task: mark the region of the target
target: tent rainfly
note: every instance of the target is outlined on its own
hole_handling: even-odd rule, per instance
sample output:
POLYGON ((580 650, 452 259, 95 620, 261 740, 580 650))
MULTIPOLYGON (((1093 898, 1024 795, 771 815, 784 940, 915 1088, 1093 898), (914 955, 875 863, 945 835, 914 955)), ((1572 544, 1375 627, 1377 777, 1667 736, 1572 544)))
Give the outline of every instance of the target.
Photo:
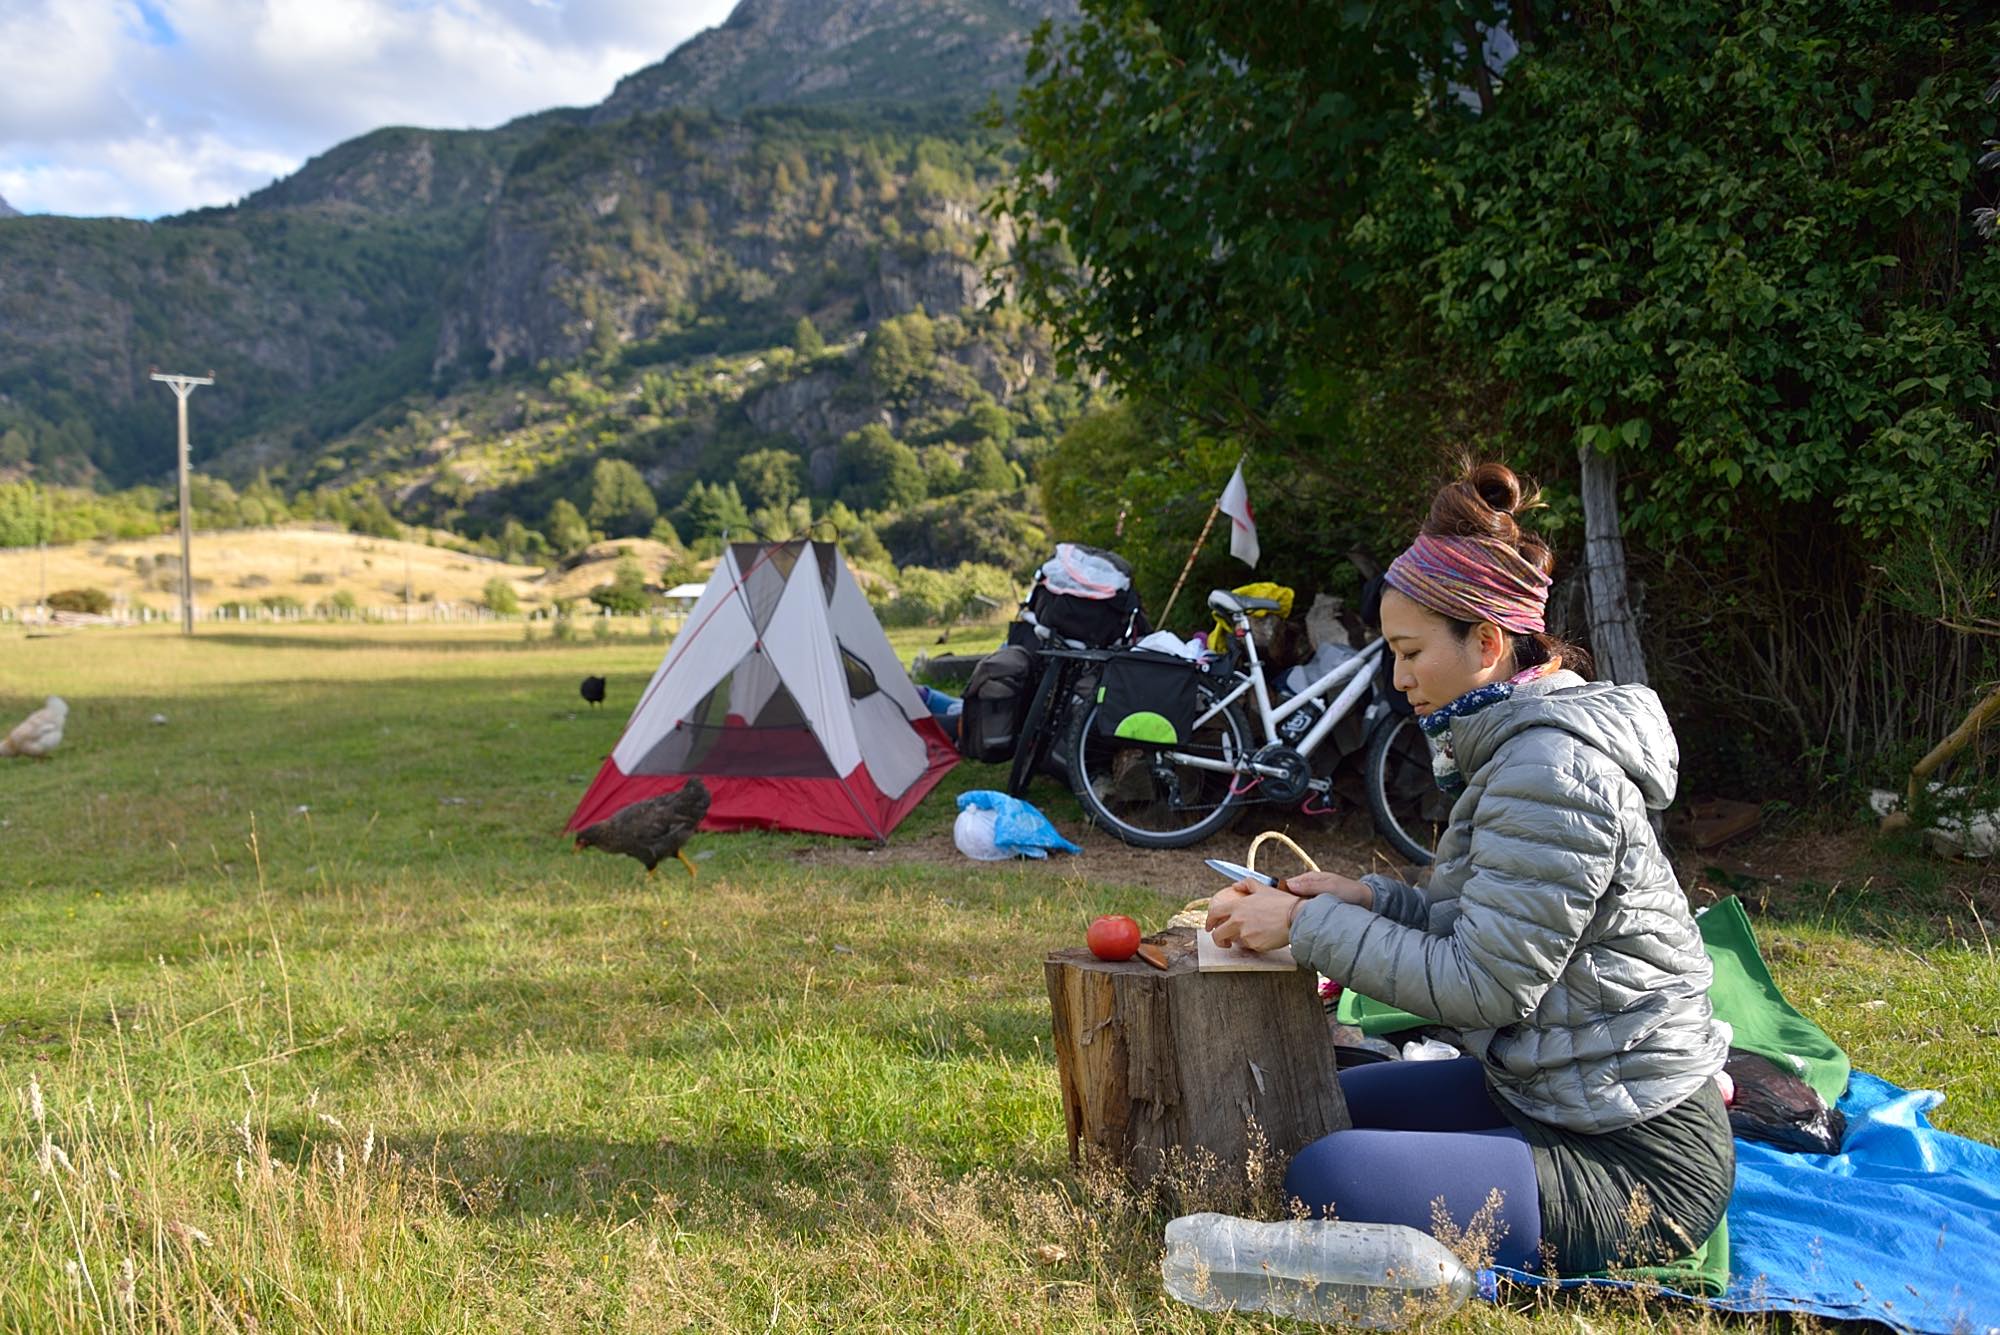
POLYGON ((768 828, 883 839, 957 761, 956 751, 921 699, 855 581, 832 543, 799 541, 731 544, 637 705, 619 741, 570 819, 568 830, 577 831, 640 799, 674 791, 699 774, 713 797, 702 830, 768 828))

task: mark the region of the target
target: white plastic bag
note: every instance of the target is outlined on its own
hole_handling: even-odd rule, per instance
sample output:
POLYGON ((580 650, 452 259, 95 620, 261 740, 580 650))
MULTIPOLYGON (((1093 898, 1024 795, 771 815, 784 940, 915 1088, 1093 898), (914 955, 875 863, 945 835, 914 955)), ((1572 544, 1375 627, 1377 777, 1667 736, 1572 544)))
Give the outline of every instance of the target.
POLYGON ((1041 567, 1041 579, 1051 592, 1084 599, 1099 600, 1110 598, 1130 587, 1131 578, 1106 556, 1073 543, 1059 543, 1054 556, 1041 567))
POLYGON ((966 808, 959 813, 954 824, 954 841, 958 850, 967 857, 981 861, 1011 860, 1015 855, 998 847, 996 840, 997 812, 988 809, 966 808))

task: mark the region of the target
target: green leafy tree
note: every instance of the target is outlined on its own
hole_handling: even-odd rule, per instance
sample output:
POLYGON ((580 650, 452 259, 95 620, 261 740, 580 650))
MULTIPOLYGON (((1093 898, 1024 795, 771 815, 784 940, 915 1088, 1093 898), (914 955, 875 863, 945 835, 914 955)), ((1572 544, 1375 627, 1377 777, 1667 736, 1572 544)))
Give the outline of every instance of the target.
POLYGON ((371 536, 389 539, 396 539, 402 537, 402 528, 378 494, 370 493, 354 510, 350 524, 354 531, 371 536))
POLYGON ((588 517, 591 525, 614 537, 642 535, 647 532, 658 513, 657 499, 635 466, 627 460, 599 459, 592 468, 588 517))
POLYGON ((972 406, 960 421, 954 433, 959 440, 969 443, 984 439, 1004 443, 1012 438, 1014 431, 1014 421, 1005 409, 989 398, 983 398, 972 406))
POLYGON ((495 553, 500 559, 516 564, 529 563, 547 555, 549 551, 549 543, 541 533, 526 527, 517 519, 510 516, 503 524, 499 533, 494 536, 493 545, 495 553))
POLYGON ((895 438, 883 424, 872 423, 843 438, 837 452, 835 482, 839 498, 853 508, 864 510, 901 510, 922 502, 929 492, 923 467, 913 448, 895 438))
POLYGON ((754 451, 738 460, 735 469, 735 482, 746 506, 786 508, 803 493, 804 468, 801 458, 791 451, 773 448, 754 451))
POLYGON ((824 351, 826 346, 824 338, 810 317, 801 315, 794 330, 793 347, 802 358, 809 360, 820 356, 824 351))
POLYGON ((1046 558, 1051 539, 1036 517, 1023 508, 1026 497, 992 492, 966 494, 929 501, 902 513, 881 526, 881 537, 899 563, 948 569, 962 562, 971 562, 1022 571, 1046 558))
POLYGON ((952 495, 965 489, 967 485, 966 470, 948 446, 931 446, 918 452, 925 475, 928 494, 933 497, 952 495))
POLYGON ((650 604, 644 572, 636 558, 627 553, 618 559, 611 582, 594 588, 589 595, 591 601, 607 611, 623 615, 642 614, 650 604))
POLYGON ((878 570, 893 564, 890 554, 873 527, 844 502, 834 500, 816 520, 815 532, 823 536, 830 532, 850 558, 860 565, 878 570))
POLYGON ((961 602, 962 593, 948 572, 917 566, 905 566, 899 571, 895 596, 883 613, 883 620, 892 626, 909 626, 949 624, 961 602))
POLYGON ((544 528, 551 546, 558 555, 567 556, 588 546, 592 540, 591 531, 582 514, 568 498, 558 498, 551 506, 544 528))
POLYGON ((0 547, 28 547, 49 541, 53 532, 52 505, 40 487, 32 482, 0 483, 0 547))
POLYGON ((977 441, 968 452, 964 468, 966 484, 970 489, 986 491, 1012 491, 1022 485, 1023 479, 1019 469, 1007 460, 997 443, 990 438, 977 441))
MULTIPOLYGON (((1669 689, 1789 747, 1867 758, 1919 727, 1927 705, 1902 688, 1897 661, 1934 661, 1932 627, 1904 620, 1877 595, 1884 550, 1942 530, 2000 554, 1991 499, 2000 477, 1992 419, 2000 256, 1974 248, 1975 164, 1997 121, 1984 95, 2000 13, 1965 5, 1919 10, 1868 0, 1804 7, 1777 0, 1606 0, 1568 8, 1471 0, 1236 12, 1085 0, 1083 22, 1039 39, 1019 113, 1024 151, 998 206, 1022 224, 1018 277, 1030 313, 1051 322, 1062 358, 1102 370, 1134 399, 1160 403, 1245 448, 1261 522, 1335 552, 1358 540, 1389 551, 1419 518, 1447 447, 1471 446, 1531 467, 1549 487, 1545 525, 1571 557, 1588 522, 1596 538, 1629 535, 1665 659, 1695 665, 1669 689), (1850 635, 1899 648, 1855 657, 1850 635)), ((1592 588, 1592 634, 1615 634, 1620 590, 1592 588)), ((1927 695, 1964 701, 1981 669, 1967 666, 1927 695)))
POLYGON ((482 596, 484 604, 490 611, 502 615, 513 615, 521 611, 518 596, 511 582, 502 577, 496 576, 486 582, 482 596))
POLYGON ((934 321, 921 309, 886 320, 870 332, 864 347, 864 362, 872 387, 888 400, 899 405, 911 402, 920 391, 936 360, 937 342, 934 321))
POLYGON ((697 481, 688 489, 679 510, 679 529, 697 539, 718 539, 726 534, 745 535, 751 527, 748 512, 734 483, 712 484, 697 481))

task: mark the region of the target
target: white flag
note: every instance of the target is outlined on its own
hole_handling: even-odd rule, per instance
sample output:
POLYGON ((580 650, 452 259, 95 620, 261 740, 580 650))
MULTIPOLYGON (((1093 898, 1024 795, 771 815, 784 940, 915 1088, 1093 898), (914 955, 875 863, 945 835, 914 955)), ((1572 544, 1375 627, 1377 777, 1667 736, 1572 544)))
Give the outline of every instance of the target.
POLYGON ((1257 564, 1260 554, 1259 540, 1240 461, 1219 502, 1220 511, 1232 519, 1230 547, 1231 555, 1253 567, 1257 564))

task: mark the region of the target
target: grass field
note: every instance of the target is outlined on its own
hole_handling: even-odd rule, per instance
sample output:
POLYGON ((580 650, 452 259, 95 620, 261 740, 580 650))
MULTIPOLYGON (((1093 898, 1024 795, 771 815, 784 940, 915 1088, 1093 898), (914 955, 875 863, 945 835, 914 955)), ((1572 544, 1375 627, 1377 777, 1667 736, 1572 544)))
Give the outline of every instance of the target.
MULTIPOLYGON (((1068 1170, 1039 960, 1098 912, 1125 911, 1157 925, 1184 897, 1149 888, 1141 860, 1019 870, 843 853, 801 836, 701 836, 698 882, 669 864, 649 883, 628 860, 572 855, 559 830, 659 657, 657 644, 524 644, 517 629, 301 628, 199 636, 121 630, 33 640, 0 629, 0 715, 12 719, 55 691, 73 704, 67 745, 52 762, 0 761, 0 862, 7 928, 0 960, 0 1328, 219 1330, 943 1330, 1264 1329, 1261 1320, 1208 1318, 1165 1299, 1157 1277, 1160 1208, 1068 1170), (612 677, 611 707, 591 712, 574 695, 586 671, 612 677)), ((1781 986, 1872 1071, 1948 1091, 1942 1125, 2000 1139, 2000 967, 1988 942, 1994 888, 1896 849, 1862 848, 1873 879, 1793 877, 1761 888, 1761 931, 1781 986)), ((1533 1300, 1455 1318, 1454 1328, 1669 1329, 1708 1319, 1641 1301, 1533 1300)), ((895 842, 934 840, 952 814, 944 794, 920 807, 895 842)), ((944 793, 992 782, 992 772, 961 767, 944 793)))
MULTIPOLYGON (((403 604, 405 592, 418 602, 478 603, 490 578, 508 579, 524 602, 543 600, 546 580, 540 567, 513 565, 444 548, 309 526, 194 533, 190 552, 198 604, 208 608, 230 601, 254 603, 265 597, 287 596, 311 607, 345 591, 367 610, 403 604)), ((139 539, 0 550, 0 607, 31 606, 47 593, 74 588, 102 588, 121 607, 149 606, 155 611, 178 615, 178 535, 172 533, 139 539)))

